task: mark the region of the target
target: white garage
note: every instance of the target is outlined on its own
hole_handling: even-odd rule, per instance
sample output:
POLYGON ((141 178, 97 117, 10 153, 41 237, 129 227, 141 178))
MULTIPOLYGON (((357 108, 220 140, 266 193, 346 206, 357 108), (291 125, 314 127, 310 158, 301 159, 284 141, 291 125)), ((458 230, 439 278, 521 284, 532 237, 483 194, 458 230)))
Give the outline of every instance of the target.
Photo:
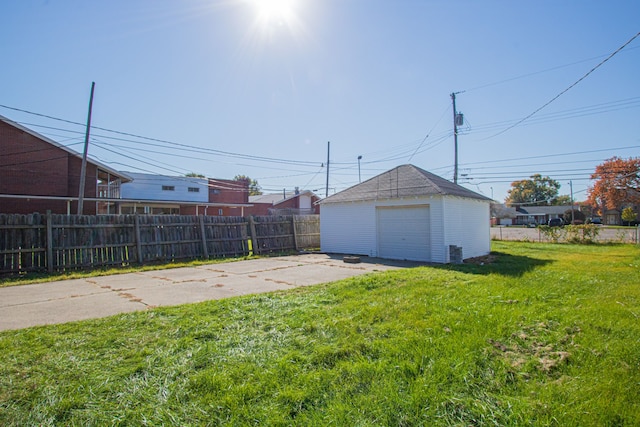
POLYGON ((489 254, 490 248, 490 230, 489 213, 490 199, 412 165, 403 165, 329 197, 320 202, 322 206, 320 211, 321 249, 329 253, 360 255, 392 259, 448 263, 462 251, 462 259, 489 254))

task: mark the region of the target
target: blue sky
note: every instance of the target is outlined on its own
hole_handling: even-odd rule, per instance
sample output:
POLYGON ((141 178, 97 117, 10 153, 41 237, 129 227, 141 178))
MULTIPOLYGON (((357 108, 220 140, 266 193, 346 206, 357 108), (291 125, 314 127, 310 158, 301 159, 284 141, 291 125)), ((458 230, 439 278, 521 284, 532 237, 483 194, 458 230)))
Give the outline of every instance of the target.
POLYGON ((0 114, 80 151, 84 135, 82 126, 27 113, 26 111, 84 124, 92 80, 96 83, 92 124, 103 129, 93 129, 89 155, 119 170, 176 175, 195 172, 214 178, 232 178, 240 173, 255 178, 267 193, 296 187, 325 193, 327 142, 331 141, 329 194, 358 183, 358 155, 363 180, 402 164, 410 163, 452 180, 454 160, 451 93, 458 92, 456 104, 466 119, 459 136, 459 184, 502 202, 512 182, 539 172, 561 182, 560 194, 568 194, 571 179, 576 200, 584 200, 594 166, 615 155, 625 158, 640 156, 640 37, 530 119, 508 129, 572 85, 640 31, 640 2, 633 0, 590 1, 305 0, 277 0, 285 5, 268 15, 256 0, 137 0, 119 1, 5 0, 0 7, 0 114))

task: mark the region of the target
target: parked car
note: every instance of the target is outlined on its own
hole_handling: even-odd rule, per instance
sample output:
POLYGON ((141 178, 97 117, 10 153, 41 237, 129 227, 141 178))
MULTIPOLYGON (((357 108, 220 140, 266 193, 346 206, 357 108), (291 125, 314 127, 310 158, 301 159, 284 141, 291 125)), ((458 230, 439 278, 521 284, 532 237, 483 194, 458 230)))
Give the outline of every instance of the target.
POLYGON ((564 222, 562 218, 553 218, 548 221, 548 226, 553 227, 562 227, 564 224, 564 222))
POLYGON ((602 220, 601 217, 592 217, 589 222, 593 224, 597 224, 600 225, 602 224, 602 220))

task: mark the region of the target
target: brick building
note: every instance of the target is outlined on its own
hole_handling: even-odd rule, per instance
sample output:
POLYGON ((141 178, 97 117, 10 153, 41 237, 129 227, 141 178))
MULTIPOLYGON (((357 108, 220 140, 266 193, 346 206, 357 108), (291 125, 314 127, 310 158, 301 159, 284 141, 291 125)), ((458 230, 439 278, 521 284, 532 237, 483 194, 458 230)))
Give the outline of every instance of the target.
POLYGON ((254 205, 249 211, 251 215, 259 216, 264 215, 304 215, 319 214, 320 207, 317 203, 320 199, 316 194, 308 190, 300 191, 296 188, 295 192, 252 196, 249 197, 249 202, 254 205))
MULTIPOLYGON (((77 213, 77 209, 82 161, 82 154, 76 152, 7 118, 0 115, 0 213, 27 213, 52 211, 59 214, 77 213)), ((85 176, 85 184, 83 214, 115 213, 116 206, 113 199, 119 199, 121 184, 130 180, 129 176, 88 158, 85 176)))

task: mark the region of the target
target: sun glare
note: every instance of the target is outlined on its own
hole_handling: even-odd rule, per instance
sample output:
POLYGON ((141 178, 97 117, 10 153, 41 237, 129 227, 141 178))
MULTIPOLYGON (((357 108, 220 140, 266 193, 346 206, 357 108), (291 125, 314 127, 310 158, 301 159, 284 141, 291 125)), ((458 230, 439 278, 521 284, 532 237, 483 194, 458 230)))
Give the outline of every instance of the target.
POLYGON ((258 18, 261 23, 267 25, 289 25, 294 17, 294 0, 253 0, 258 14, 258 18))

